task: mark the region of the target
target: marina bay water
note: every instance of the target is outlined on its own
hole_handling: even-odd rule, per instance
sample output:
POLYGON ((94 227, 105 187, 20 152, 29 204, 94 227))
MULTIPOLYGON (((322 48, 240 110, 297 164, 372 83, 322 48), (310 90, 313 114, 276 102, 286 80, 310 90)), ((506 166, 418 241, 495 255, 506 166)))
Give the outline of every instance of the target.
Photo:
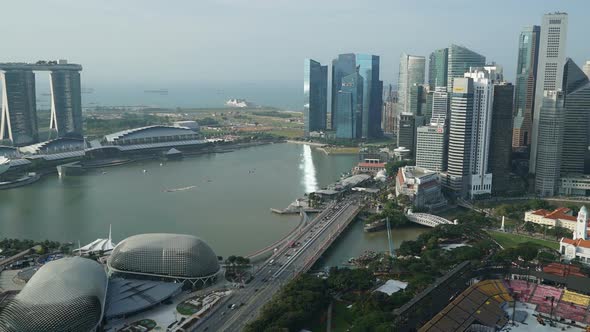
MULTIPOLYGON (((299 216, 276 215, 270 212, 269 208, 283 208, 305 193, 336 181, 341 173, 349 171, 357 160, 354 155, 328 155, 310 146, 286 143, 260 146, 225 153, 204 155, 173 162, 148 161, 101 169, 84 175, 61 178, 56 175, 47 176, 32 185, 0 192, 0 238, 44 239, 85 244, 99 237, 107 237, 110 224, 115 243, 133 234, 156 232, 193 234, 206 240, 219 255, 247 254, 272 243, 286 234, 299 223, 299 216), (187 190, 166 191, 180 187, 187 190)), ((361 253, 364 249, 387 250, 387 237, 385 233, 363 234, 361 224, 352 226, 326 258, 336 265, 356 252, 361 253)), ((413 228, 400 233, 409 238, 417 236, 422 229, 413 228)), ((394 243, 399 244, 398 232, 394 230, 394 243)))

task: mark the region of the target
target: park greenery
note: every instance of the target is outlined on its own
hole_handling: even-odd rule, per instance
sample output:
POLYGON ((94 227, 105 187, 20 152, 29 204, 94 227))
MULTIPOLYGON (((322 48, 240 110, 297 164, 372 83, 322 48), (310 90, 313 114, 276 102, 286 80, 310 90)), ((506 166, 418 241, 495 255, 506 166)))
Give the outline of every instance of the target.
POLYGON ((120 117, 109 119, 98 118, 94 117, 86 117, 85 122, 85 133, 90 136, 100 137, 108 134, 127 129, 160 124, 168 124, 172 122, 172 118, 146 114, 124 113, 120 117))
POLYGON ((247 270, 251 267, 250 260, 251 259, 240 256, 230 255, 225 261, 226 278, 229 280, 242 281, 247 277, 248 272, 247 270))
POLYGON ((62 244, 58 242, 54 241, 44 240, 46 241, 40 241, 13 239, 3 238, 5 239, 0 240, 0 248, 2 251, 0 255, 9 256, 14 255, 18 253, 31 248, 38 245, 42 247, 44 251, 52 252, 58 250, 62 252, 69 252, 71 248, 66 244, 62 244))
POLYGON ((281 118, 291 118, 295 115, 293 113, 277 111, 275 110, 269 110, 265 111, 256 111, 252 112, 253 115, 260 116, 274 117, 281 118))

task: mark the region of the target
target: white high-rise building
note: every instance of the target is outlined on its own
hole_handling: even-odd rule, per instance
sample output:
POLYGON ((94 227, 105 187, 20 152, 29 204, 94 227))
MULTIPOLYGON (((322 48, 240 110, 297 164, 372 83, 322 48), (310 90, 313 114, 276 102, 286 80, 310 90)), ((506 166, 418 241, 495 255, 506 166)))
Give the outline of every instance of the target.
POLYGON ((425 76, 425 57, 406 54, 407 53, 402 53, 400 59, 398 83, 398 105, 402 105, 400 112, 411 112, 409 102, 410 94, 410 90, 412 86, 424 84, 425 76))
POLYGON ((490 194, 492 190, 492 175, 489 171, 489 159, 494 89, 495 79, 501 78, 501 68, 493 67, 486 68, 472 68, 469 72, 464 74, 464 78, 455 78, 453 84, 453 92, 451 104, 451 112, 449 142, 447 183, 450 188, 464 196, 474 197, 483 194, 490 194))
POLYGON ((541 27, 540 44, 538 57, 537 74, 537 79, 535 95, 530 152, 529 172, 536 173, 537 151, 539 135, 544 135, 539 130, 540 109, 543 103, 544 91, 555 91, 562 88, 564 67, 566 60, 566 48, 568 17, 566 13, 552 13, 544 15, 541 27))
POLYGON ((439 125, 433 124, 417 127, 416 161, 416 166, 438 172, 446 171, 446 152, 447 138, 446 128, 443 124, 439 125))
POLYGON ((491 194, 492 174, 488 172, 488 168, 490 145, 494 88, 493 82, 498 78, 501 78, 501 67, 499 75, 496 67, 488 67, 484 69, 472 69, 469 73, 465 73, 465 77, 473 79, 474 93, 473 116, 473 126, 471 164, 470 171, 471 170, 469 196, 473 197, 480 194, 491 194))

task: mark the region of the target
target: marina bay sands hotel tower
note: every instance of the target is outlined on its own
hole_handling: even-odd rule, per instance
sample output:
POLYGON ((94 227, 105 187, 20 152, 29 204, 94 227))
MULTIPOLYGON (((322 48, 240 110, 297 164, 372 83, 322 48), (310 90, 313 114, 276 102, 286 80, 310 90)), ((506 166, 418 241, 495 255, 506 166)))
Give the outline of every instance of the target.
POLYGON ((68 64, 66 60, 58 61, 39 61, 33 64, 25 63, 0 63, 0 78, 2 82, 2 106, 0 116, 0 141, 8 141, 15 146, 21 146, 39 142, 37 119, 35 80, 35 71, 44 71, 49 72, 51 96, 50 105, 50 131, 58 137, 83 137, 80 71, 83 66, 76 64, 68 64))

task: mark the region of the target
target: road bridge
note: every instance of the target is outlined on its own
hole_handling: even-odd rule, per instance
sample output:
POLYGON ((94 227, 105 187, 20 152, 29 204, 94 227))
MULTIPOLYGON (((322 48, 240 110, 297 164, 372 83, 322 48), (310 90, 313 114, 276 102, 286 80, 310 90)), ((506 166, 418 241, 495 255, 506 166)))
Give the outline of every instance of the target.
POLYGON ((362 208, 359 195, 353 195, 340 202, 336 202, 330 205, 297 233, 289 243, 275 251, 271 258, 259 267, 254 273, 254 279, 242 289, 235 290, 230 303, 222 308, 211 310, 210 314, 202 318, 193 331, 241 331, 247 323, 255 318, 264 304, 271 300, 272 296, 278 292, 282 286, 300 274, 309 270, 317 260, 338 237, 355 218, 362 208), (236 309, 229 309, 228 305, 236 304, 236 309))

